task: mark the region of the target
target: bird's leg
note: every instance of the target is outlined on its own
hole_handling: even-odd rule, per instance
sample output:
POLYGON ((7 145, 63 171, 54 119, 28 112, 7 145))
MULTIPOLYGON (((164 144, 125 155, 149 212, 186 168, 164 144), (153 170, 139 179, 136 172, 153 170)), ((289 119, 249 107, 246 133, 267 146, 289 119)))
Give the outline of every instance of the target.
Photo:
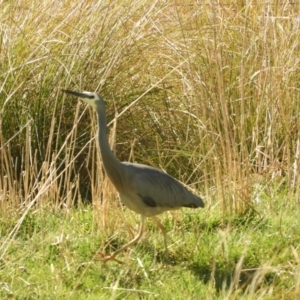
POLYGON ((142 236, 144 229, 145 221, 146 217, 145 216, 141 216, 141 225, 137 236, 129 242, 111 254, 109 255, 102 255, 105 256, 101 259, 104 263, 105 262, 109 260, 114 260, 120 263, 122 262, 118 260, 117 261, 116 257, 119 253, 123 251, 127 248, 136 243, 142 236))
POLYGON ((151 217, 152 219, 157 225, 161 231, 163 235, 164 239, 165 250, 166 252, 166 256, 168 256, 167 240, 167 234, 165 228, 160 221, 158 217, 154 216, 151 217))

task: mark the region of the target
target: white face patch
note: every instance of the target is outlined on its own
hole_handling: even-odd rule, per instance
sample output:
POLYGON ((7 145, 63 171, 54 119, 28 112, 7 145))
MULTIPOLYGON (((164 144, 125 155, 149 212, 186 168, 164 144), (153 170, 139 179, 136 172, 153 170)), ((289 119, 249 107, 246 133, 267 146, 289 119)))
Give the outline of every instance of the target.
POLYGON ((81 93, 84 94, 88 96, 87 98, 83 97, 81 99, 86 103, 93 107, 95 110, 96 106, 96 103, 95 103, 98 99, 98 98, 97 94, 90 92, 85 92, 81 93))

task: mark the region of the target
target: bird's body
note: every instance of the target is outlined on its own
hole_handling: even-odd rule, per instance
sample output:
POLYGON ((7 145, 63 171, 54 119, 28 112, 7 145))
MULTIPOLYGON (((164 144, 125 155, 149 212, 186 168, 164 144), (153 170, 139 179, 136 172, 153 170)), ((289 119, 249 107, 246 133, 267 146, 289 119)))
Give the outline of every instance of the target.
POLYGON ((205 206, 202 199, 189 191, 178 181, 169 175, 158 169, 146 165, 127 162, 119 162, 111 150, 106 135, 106 129, 107 123, 106 118, 105 103, 101 96, 95 93, 87 92, 80 93, 68 90, 64 90, 64 92, 78 96, 96 110, 98 117, 98 142, 105 171, 111 181, 117 190, 124 205, 133 211, 141 215, 142 224, 138 236, 127 244, 110 255, 105 257, 104 261, 115 258, 117 254, 139 240, 143 232, 144 222, 146 217, 151 217, 163 232, 166 246, 166 234, 163 226, 155 216, 169 210, 178 209, 182 207, 196 208, 205 206))
POLYGON ((127 175, 126 178, 126 189, 123 191, 118 189, 122 201, 127 207, 139 214, 149 217, 160 214, 168 210, 178 209, 182 207, 189 207, 194 208, 202 206, 202 200, 190 192, 178 181, 172 177, 160 170, 143 164, 127 163, 122 163, 122 166, 127 175))

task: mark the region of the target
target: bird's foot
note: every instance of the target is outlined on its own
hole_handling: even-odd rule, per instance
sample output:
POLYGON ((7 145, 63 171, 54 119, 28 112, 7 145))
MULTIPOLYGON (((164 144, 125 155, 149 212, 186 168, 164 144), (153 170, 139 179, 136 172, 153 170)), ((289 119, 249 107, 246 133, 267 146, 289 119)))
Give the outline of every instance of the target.
POLYGON ((123 264, 123 262, 117 259, 114 254, 98 253, 97 253, 94 258, 94 260, 99 261, 101 261, 105 263, 106 262, 110 260, 112 260, 118 262, 119 264, 123 264))

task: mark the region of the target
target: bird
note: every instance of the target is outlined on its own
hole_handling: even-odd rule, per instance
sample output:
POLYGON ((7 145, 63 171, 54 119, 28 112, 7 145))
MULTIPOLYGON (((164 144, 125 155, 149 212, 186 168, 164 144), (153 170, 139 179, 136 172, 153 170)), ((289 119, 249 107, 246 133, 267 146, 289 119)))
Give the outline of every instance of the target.
POLYGON ((71 90, 61 90, 65 93, 76 96, 89 105, 96 111, 98 122, 98 142, 104 170, 118 193, 122 203, 128 208, 141 216, 141 224, 137 235, 133 239, 123 246, 110 254, 103 254, 102 261, 105 262, 110 260, 114 260, 120 263, 122 263, 115 257, 121 252, 139 241, 143 234, 145 225, 146 218, 151 218, 157 225, 163 234, 164 240, 164 244, 167 254, 167 242, 166 231, 164 227, 157 216, 166 211, 179 209, 183 207, 194 208, 204 208, 204 203, 202 199, 188 190, 181 182, 159 169, 154 167, 142 164, 127 162, 120 162, 113 153, 109 145, 106 132, 107 128, 107 123, 105 102, 101 96, 94 92, 79 92, 71 90))

